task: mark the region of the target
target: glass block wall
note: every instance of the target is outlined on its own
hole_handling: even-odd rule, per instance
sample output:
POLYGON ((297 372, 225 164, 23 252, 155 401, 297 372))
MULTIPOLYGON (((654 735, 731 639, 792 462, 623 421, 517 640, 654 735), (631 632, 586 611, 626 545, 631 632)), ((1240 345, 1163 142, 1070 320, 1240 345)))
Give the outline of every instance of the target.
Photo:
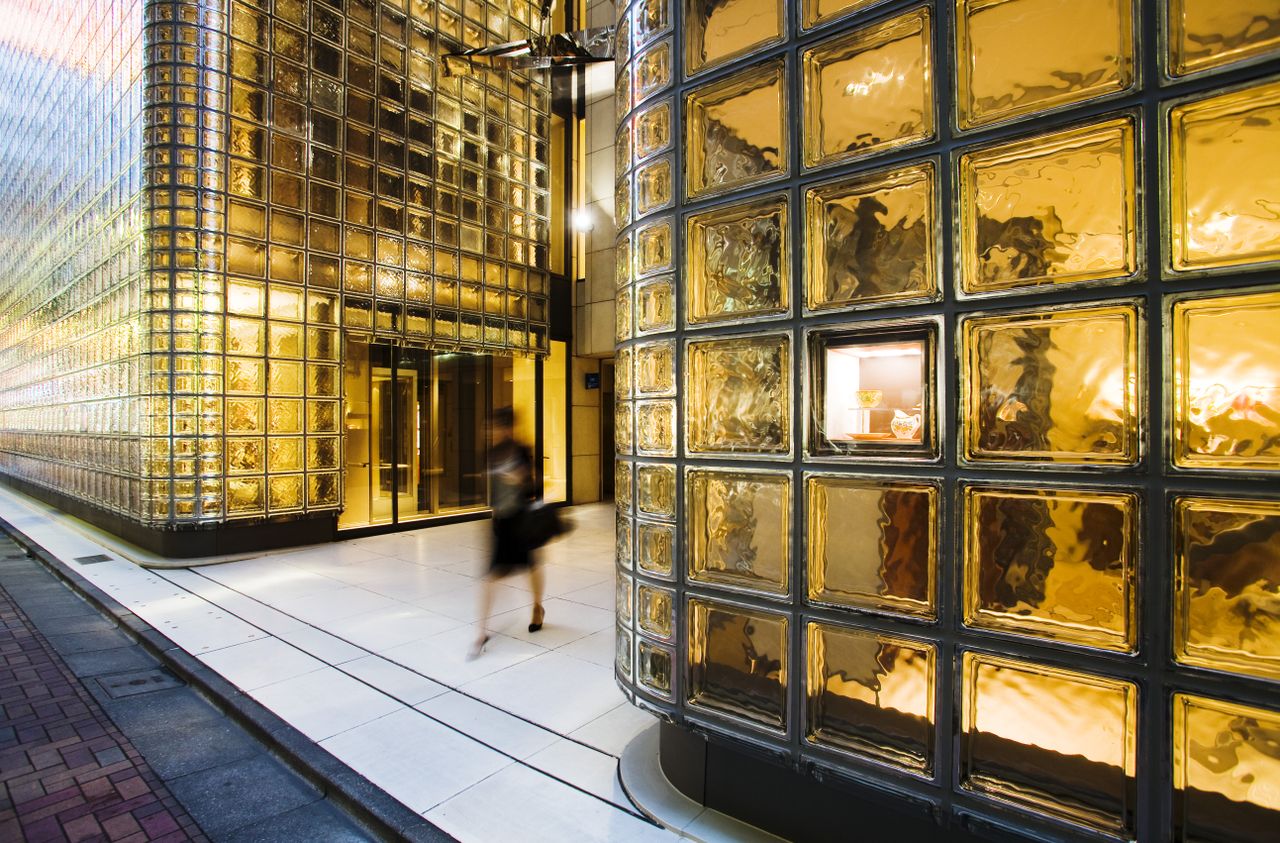
POLYGON ((13 478, 61 490, 104 509, 132 518, 143 517, 143 440, 149 404, 147 324, 143 309, 146 262, 143 142, 143 0, 87 0, 75 4, 32 1, 6 4, 0 11, 0 263, 0 471, 13 478))
POLYGON ((533 2, 443 3, 398 0, 148 0, 140 4, 98 3, 56 12, 32 2, 9 14, 38 25, 29 36, 5 36, 7 68, 31 95, 5 115, 2 144, 26 178, 8 186, 0 274, 16 280, 4 304, 6 359, 0 413, 5 470, 30 482, 83 498, 156 527, 333 511, 341 505, 341 363, 344 333, 421 346, 538 354, 546 351, 550 91, 543 74, 444 66, 443 54, 527 37, 536 23, 533 2), (39 60, 68 28, 92 30, 100 19, 118 22, 97 56, 39 60), (55 173, 43 163, 51 146, 59 151, 55 173), (66 103, 50 112, 38 105, 61 95, 66 103), (96 238, 78 254, 80 232, 96 238))
POLYGON ((695 730, 748 745, 825 779, 875 784, 950 821, 1050 838, 1266 840, 1278 826, 1280 633, 1280 178, 1280 16, 1273 3, 1196 0, 940 0, 936 2, 635 0, 620 11, 618 77, 617 680, 636 703, 695 730))

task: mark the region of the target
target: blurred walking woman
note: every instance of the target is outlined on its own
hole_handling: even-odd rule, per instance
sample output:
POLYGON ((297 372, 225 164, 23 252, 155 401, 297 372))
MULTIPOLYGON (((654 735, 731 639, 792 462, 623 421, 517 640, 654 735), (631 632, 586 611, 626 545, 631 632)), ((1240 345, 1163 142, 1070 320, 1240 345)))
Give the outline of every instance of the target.
POLYGON ((529 631, 534 632, 541 628, 544 614, 542 603, 543 575, 535 560, 524 530, 524 517, 535 495, 532 471, 532 456, 528 447, 514 439, 514 414, 510 407, 495 410, 492 421, 493 441, 489 467, 493 533, 490 563, 482 586, 478 635, 471 652, 472 658, 479 655, 488 639, 487 623, 491 608, 494 582, 498 579, 520 571, 528 571, 534 602, 529 631))

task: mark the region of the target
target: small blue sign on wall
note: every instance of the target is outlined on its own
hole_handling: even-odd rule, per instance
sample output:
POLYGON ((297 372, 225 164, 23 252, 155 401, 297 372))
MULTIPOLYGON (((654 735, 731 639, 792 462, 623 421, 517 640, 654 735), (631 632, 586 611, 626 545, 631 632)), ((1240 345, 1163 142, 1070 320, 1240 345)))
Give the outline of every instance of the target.
POLYGON ((600 388, 600 373, 585 373, 585 388, 589 390, 600 388))

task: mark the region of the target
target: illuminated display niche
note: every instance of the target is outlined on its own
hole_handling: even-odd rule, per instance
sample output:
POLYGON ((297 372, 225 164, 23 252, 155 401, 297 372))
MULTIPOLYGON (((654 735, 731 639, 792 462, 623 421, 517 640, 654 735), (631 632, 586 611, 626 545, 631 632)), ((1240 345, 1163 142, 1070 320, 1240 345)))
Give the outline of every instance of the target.
POLYGON ((536 23, 536 4, 354 0, 350 2, 145 0, 52 4, 16 3, 7 20, 21 23, 0 40, 5 85, 25 102, 0 116, 0 159, 8 162, 0 202, 0 468, 9 478, 159 528, 338 510, 342 503, 342 364, 347 337, 439 348, 537 355, 547 352, 550 90, 542 71, 445 71, 443 53, 525 38, 536 23))
POLYGON ((638 0, 620 6, 617 75, 617 681, 634 703, 727 746, 750 745, 797 770, 817 769, 826 783, 869 779, 949 823, 962 815, 1041 839, 1268 839, 1280 825, 1274 746, 1280 606, 1280 298, 1275 151, 1280 140, 1280 21, 1274 2, 953 0, 907 4, 846 0, 638 0))

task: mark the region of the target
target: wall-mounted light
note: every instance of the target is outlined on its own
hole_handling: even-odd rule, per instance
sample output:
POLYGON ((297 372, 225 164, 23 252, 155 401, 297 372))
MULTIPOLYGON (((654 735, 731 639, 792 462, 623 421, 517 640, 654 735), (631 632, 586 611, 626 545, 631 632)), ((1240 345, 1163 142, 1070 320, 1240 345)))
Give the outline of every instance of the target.
POLYGON ((578 232, 589 232, 595 227, 590 212, 584 208, 576 208, 572 214, 571 223, 574 230, 578 232))

